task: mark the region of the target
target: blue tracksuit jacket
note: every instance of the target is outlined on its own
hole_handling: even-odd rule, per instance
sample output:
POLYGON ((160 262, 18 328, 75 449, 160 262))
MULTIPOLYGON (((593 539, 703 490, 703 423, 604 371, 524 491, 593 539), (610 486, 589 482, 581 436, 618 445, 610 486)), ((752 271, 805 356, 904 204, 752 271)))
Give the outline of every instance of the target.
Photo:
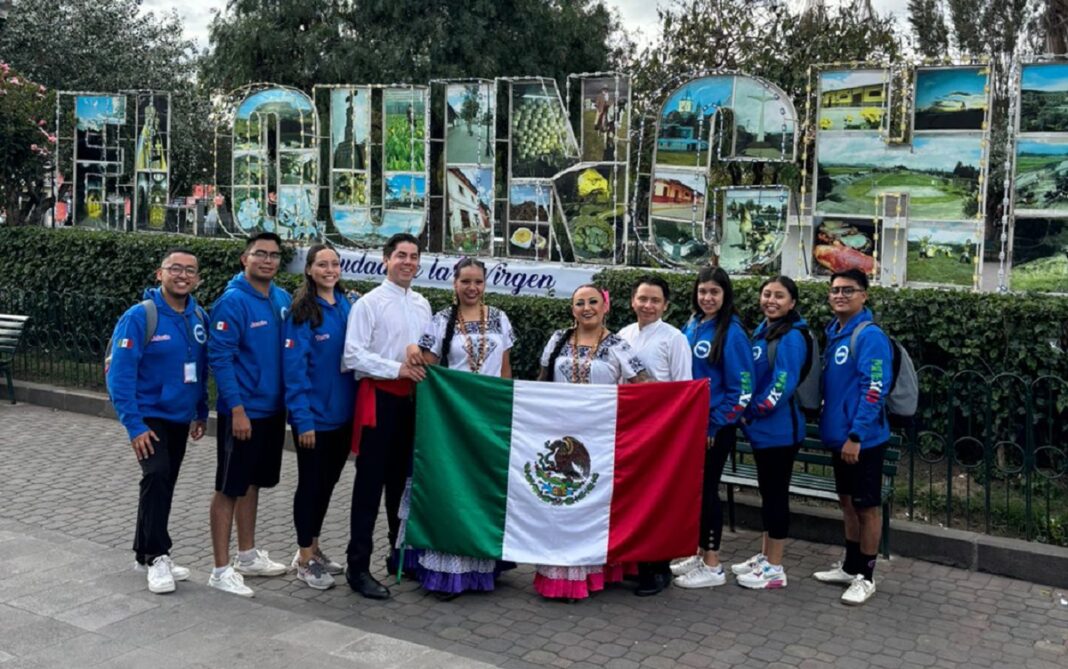
POLYGON ((144 299, 151 299, 156 304, 158 317, 155 333, 150 342, 144 346, 146 319, 145 308, 139 304, 133 306, 120 317, 113 332, 111 364, 106 374, 107 387, 113 405, 131 440, 148 430, 144 418, 155 418, 179 423, 207 419, 207 332, 198 314, 196 301, 191 295, 182 314, 175 311, 165 302, 159 288, 145 290, 144 299), (196 363, 196 382, 185 383, 185 363, 196 363))
POLYGON ((746 411, 747 425, 743 428, 754 449, 759 448, 791 446, 804 440, 805 432, 804 418, 799 405, 792 396, 801 380, 801 375, 807 355, 807 342, 801 328, 807 328, 803 319, 794 323, 793 328, 778 340, 774 369, 770 363, 767 352, 767 320, 754 331, 752 348, 754 363, 754 396, 746 411))
POLYGON ((284 404, 281 355, 284 323, 291 301, 287 292, 272 283, 269 298, 260 293, 239 273, 229 283, 225 291, 212 308, 208 357, 218 388, 217 411, 228 415, 233 407, 243 406, 249 418, 264 418, 283 410, 284 404))
POLYGON ((340 290, 335 290, 335 304, 331 305, 323 299, 315 297, 323 313, 322 325, 313 329, 308 321, 295 326, 291 317, 286 319, 283 355, 286 406, 289 412, 289 421, 298 435, 310 431, 326 431, 338 429, 353 418, 356 384, 353 373, 341 371, 343 351, 348 317, 351 307, 350 302, 340 290))
POLYGON ((825 446, 839 450, 851 433, 859 436, 862 449, 879 446, 890 438, 889 423, 884 409, 885 395, 892 383, 892 353, 890 340, 877 325, 867 326, 858 337, 856 351, 850 351, 850 341, 853 330, 860 323, 873 320, 871 312, 866 307, 842 327, 834 320, 826 327, 827 341, 822 377, 823 405, 820 420, 820 437, 825 446))
POLYGON ((712 364, 708 359, 716 329, 717 317, 702 323, 698 317, 692 317, 682 330, 688 340, 693 357, 692 372, 695 379, 708 378, 711 389, 708 435, 713 436, 720 428, 737 422, 751 399, 753 376, 752 355, 747 335, 739 319, 732 316, 732 322, 727 331, 722 358, 718 364, 712 364))

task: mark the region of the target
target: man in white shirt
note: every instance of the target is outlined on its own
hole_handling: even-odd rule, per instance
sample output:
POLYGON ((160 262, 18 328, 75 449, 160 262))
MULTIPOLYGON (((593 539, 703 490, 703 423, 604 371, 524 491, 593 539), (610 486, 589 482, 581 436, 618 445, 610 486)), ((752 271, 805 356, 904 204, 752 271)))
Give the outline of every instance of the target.
POLYGON ((352 497, 347 577, 350 588, 368 598, 387 599, 390 591, 370 574, 370 559, 373 548, 373 534, 383 490, 385 488, 390 547, 394 546, 399 528, 398 510, 411 463, 414 432, 414 385, 425 377, 420 356, 408 356, 408 347, 416 345, 432 317, 431 307, 425 298, 411 290, 411 284, 419 268, 420 250, 417 238, 407 233, 400 233, 391 237, 384 246, 383 254, 387 277, 380 286, 370 291, 354 304, 348 319, 343 357, 343 368, 353 371, 359 382, 353 432, 353 450, 356 454, 356 475, 352 497))
MULTIPOLYGON (((619 334, 639 356, 654 381, 680 381, 692 379, 692 356, 687 339, 678 329, 666 323, 662 319, 670 299, 670 287, 663 278, 653 275, 645 275, 638 280, 632 291, 631 305, 637 317, 637 322, 623 328, 619 334)), ((668 562, 639 563, 639 584, 634 593, 639 596, 650 596, 659 593, 671 583, 671 575, 668 562)))

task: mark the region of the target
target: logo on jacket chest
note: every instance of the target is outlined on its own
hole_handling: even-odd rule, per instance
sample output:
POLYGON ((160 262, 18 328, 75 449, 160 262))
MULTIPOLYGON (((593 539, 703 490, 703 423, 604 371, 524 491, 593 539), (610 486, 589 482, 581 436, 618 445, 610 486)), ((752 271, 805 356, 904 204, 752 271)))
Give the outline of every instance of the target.
POLYGON ((693 348, 693 355, 702 359, 707 359, 711 351, 711 343, 705 339, 696 343, 693 348))
POLYGON ((150 341, 153 343, 169 341, 173 338, 168 334, 157 334, 152 337, 150 341))
POLYGON ((848 360, 849 354, 849 348, 847 344, 842 344, 834 351, 834 360, 837 365, 843 365, 848 360))
POLYGON ((205 327, 201 324, 198 323, 193 329, 194 339, 200 344, 206 344, 207 338, 205 327))
POLYGON ((267 320, 260 320, 251 322, 249 327, 252 329, 263 327, 269 324, 267 320))
POLYGON ((762 353, 762 348, 759 346, 752 346, 752 352, 754 361, 760 360, 762 353))
POLYGON ((316 334, 314 338, 316 342, 321 342, 328 341, 331 337, 330 333, 325 333, 321 334, 316 334))

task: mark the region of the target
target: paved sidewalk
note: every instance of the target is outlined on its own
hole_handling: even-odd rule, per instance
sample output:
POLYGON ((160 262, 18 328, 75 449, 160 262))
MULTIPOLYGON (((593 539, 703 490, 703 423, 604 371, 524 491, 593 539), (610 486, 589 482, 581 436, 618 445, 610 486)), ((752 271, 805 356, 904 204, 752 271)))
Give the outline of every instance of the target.
MULTIPOLYGON (((175 560, 195 570, 192 580, 167 597, 148 594, 142 576, 129 570, 139 470, 118 422, 31 406, 4 404, 0 414, 0 667, 81 666, 189 666, 437 666, 586 667, 1025 667, 1040 669, 1068 666, 1068 609, 1048 587, 906 559, 879 562, 877 595, 868 605, 854 610, 838 604, 840 589, 815 583, 807 574, 838 558, 840 548, 792 540, 787 547, 788 589, 753 593, 731 584, 708 592, 673 589, 656 598, 634 598, 627 586, 614 588, 572 605, 541 600, 533 591, 529 566, 502 575, 499 591, 442 602, 408 582, 393 586, 394 599, 381 603, 364 600, 342 586, 326 592, 313 591, 291 577, 248 580, 257 597, 248 601, 211 591, 204 585, 211 565, 207 518, 214 468, 214 439, 191 443, 178 485, 171 525, 175 560)), ((286 453, 280 487, 261 495, 258 543, 276 559, 288 561, 295 546, 291 517, 296 470, 293 454, 286 453)), ((353 469, 344 472, 323 530, 325 552, 343 560, 353 469)), ((756 533, 727 534, 723 555, 728 561, 747 558, 759 545, 756 533)), ((383 563, 377 560, 378 577, 385 578, 383 563)))

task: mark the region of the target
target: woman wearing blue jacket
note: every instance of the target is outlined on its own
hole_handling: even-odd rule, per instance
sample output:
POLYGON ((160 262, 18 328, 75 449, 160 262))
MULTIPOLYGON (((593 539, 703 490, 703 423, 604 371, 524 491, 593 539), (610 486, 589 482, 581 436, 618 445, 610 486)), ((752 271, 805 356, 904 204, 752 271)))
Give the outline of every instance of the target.
POLYGON ((789 487, 795 458, 805 436, 804 416, 794 394, 800 382, 812 364, 810 340, 806 333, 807 325, 797 311, 798 288, 790 277, 778 276, 765 281, 760 288, 760 306, 766 318, 753 333, 754 397, 743 417, 743 429, 752 445, 761 499, 764 530, 762 551, 745 562, 733 565, 732 570, 741 586, 754 589, 784 588, 788 579, 782 566, 783 547, 789 528, 789 487))
POLYGON ((722 506, 718 490, 725 463, 736 442, 736 426, 751 398, 753 374, 752 355, 748 338, 735 309, 731 280, 722 268, 705 267, 698 273, 692 297, 693 315, 683 330, 689 342, 693 356, 693 375, 695 379, 705 378, 709 380, 711 393, 708 434, 709 438, 705 461, 699 550, 697 554, 672 565, 676 585, 686 588, 706 588, 725 584, 726 578, 718 556, 723 524, 722 506))
POLYGON ((297 449, 298 483, 294 498, 294 517, 299 549, 291 565, 299 579, 316 589, 328 589, 334 585, 333 574, 343 573, 341 565, 327 558, 319 547, 319 536, 333 490, 350 452, 356 385, 352 375, 340 369, 350 302, 338 286, 341 271, 338 253, 327 246, 319 244, 309 248, 304 273, 304 283, 297 289, 285 327, 283 358, 286 403, 297 449))

